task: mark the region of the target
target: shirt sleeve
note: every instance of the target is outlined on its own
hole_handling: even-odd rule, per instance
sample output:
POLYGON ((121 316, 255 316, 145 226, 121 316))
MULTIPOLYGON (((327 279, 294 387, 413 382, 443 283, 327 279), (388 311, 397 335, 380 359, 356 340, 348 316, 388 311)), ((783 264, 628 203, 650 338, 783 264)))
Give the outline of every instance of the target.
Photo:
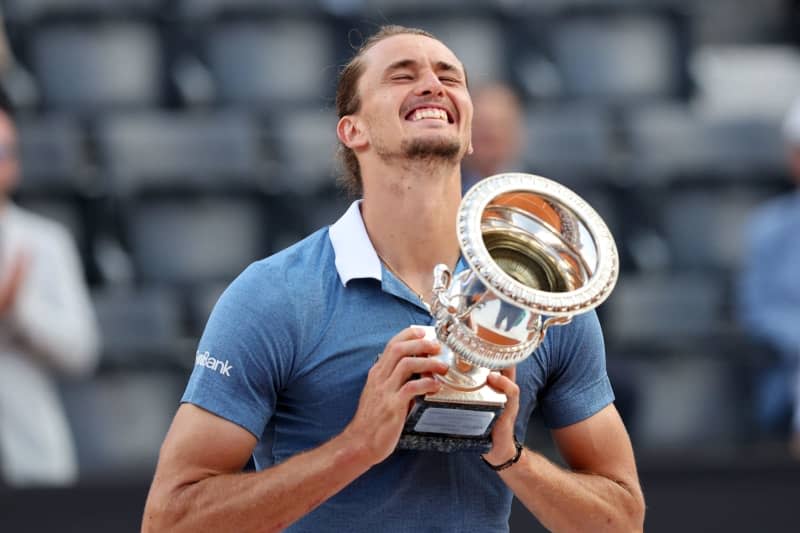
POLYGON ((181 401, 193 404, 242 427, 260 439, 275 410, 278 393, 288 380, 295 354, 293 306, 287 295, 285 285, 264 262, 249 266, 224 292, 212 311, 195 355, 194 368, 181 401))
POLYGON ((574 317, 569 324, 548 329, 545 340, 548 359, 548 379, 540 399, 546 425, 551 428, 561 428, 578 422, 591 416, 614 401, 614 395, 606 370, 604 342, 602 332, 596 313, 592 311, 574 317))

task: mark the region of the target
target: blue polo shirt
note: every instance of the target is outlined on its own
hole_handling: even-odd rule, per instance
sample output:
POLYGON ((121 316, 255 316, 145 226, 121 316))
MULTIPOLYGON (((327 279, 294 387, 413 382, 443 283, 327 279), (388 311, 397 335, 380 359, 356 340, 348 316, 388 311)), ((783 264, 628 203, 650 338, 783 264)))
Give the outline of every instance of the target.
MULTIPOLYGON (((258 469, 265 469, 300 452, 317 447, 341 432, 353 417, 370 368, 388 341, 400 330, 412 324, 433 325, 433 318, 418 297, 389 271, 384 269, 369 239, 361 217, 359 202, 355 202, 339 221, 275 255, 252 264, 226 289, 212 312, 199 345, 194 368, 182 401, 192 403, 243 427, 259 439, 253 458, 258 469)), ((300 532, 336 531, 393 532, 446 531, 507 531, 512 494, 499 477, 474 454, 398 450, 288 529, 300 532)), ((549 427, 563 427, 587 418, 614 400, 605 369, 604 343, 596 315, 592 312, 574 318, 569 325, 552 328, 534 354, 517 366, 517 380, 521 389, 521 403, 515 431, 522 440, 532 410, 539 405, 549 427)))

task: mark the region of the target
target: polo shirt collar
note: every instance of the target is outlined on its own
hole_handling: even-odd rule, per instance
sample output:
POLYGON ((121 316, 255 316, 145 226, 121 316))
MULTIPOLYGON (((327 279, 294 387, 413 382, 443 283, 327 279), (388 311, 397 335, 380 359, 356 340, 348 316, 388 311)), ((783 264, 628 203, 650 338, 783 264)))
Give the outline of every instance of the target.
POLYGON ((341 281, 345 287, 351 279, 370 278, 382 281, 382 269, 381 262, 372 244, 365 227, 361 213, 360 207, 362 200, 355 200, 338 221, 329 227, 329 236, 335 255, 335 265, 341 281))

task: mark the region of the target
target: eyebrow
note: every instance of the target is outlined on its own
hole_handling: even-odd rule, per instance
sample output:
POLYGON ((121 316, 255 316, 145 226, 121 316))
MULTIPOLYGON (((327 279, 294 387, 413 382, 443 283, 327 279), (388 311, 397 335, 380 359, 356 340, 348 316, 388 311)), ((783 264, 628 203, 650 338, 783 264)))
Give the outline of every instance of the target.
MULTIPOLYGON (((396 70, 400 70, 406 68, 412 68, 418 66, 418 62, 413 59, 402 59, 391 63, 385 70, 385 74, 396 70)), ((438 71, 453 72, 465 77, 465 75, 459 68, 452 64, 444 61, 437 61, 434 66, 434 70, 438 71)))

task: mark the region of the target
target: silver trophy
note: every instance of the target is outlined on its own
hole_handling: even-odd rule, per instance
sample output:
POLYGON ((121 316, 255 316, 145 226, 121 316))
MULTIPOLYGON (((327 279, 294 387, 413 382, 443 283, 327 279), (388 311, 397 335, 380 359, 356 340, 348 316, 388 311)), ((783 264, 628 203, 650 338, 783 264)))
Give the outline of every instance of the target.
POLYGON ((571 190, 545 177, 521 173, 505 173, 486 178, 474 186, 464 197, 458 210, 457 229, 461 253, 468 267, 455 275, 443 264, 434 269, 434 301, 431 309, 436 325, 427 327, 427 334, 438 339, 443 347, 437 357, 449 365, 449 373, 438 377, 443 384, 439 392, 418 397, 408 416, 398 447, 404 449, 489 451, 491 428, 505 405, 506 397, 486 384, 488 373, 518 364, 529 356, 543 340, 549 327, 568 323, 574 315, 586 312, 601 304, 614 288, 618 275, 618 256, 614 239, 601 217, 581 198, 571 190))

